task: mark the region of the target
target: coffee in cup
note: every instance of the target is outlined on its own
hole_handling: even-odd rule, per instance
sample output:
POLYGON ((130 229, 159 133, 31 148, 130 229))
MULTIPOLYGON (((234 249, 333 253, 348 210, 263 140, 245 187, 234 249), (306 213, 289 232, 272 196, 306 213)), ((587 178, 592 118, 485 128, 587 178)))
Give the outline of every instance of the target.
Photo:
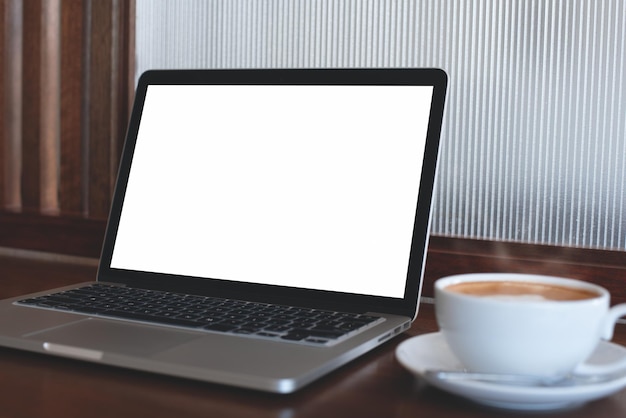
POLYGON ((601 339, 611 340, 615 321, 626 313, 626 303, 609 309, 609 291, 599 286, 578 280, 527 274, 480 273, 452 276, 437 280, 435 287, 435 305, 437 321, 448 346, 465 368, 475 372, 514 374, 524 374, 550 377, 568 374, 575 370, 587 373, 601 373, 626 368, 626 364, 615 364, 596 366, 585 364, 585 360, 591 355, 601 339))
POLYGON ((463 294, 476 296, 514 300, 532 300, 537 301, 546 300, 563 301, 584 300, 599 297, 600 294, 592 290, 568 286, 533 282, 515 281, 504 281, 497 280, 493 281, 476 281, 459 283, 448 286, 447 290, 463 294))

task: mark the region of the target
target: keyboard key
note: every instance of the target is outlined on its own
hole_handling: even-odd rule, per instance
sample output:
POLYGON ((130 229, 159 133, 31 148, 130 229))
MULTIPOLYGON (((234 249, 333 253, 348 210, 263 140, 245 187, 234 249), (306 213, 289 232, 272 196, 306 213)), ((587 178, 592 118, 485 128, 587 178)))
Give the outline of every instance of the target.
POLYGON ((237 328, 237 326, 218 323, 214 324, 211 324, 203 327, 203 329, 214 331, 226 332, 231 331, 237 328))
POLYGON ((280 338, 284 340, 295 341, 299 341, 303 340, 308 337, 309 337, 309 333, 301 333, 293 331, 290 331, 290 332, 286 334, 281 336, 280 338))

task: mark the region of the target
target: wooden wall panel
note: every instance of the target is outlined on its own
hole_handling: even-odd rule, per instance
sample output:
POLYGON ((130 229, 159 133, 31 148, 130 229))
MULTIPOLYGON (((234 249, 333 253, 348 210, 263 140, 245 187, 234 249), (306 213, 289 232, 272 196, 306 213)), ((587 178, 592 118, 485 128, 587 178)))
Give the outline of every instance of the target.
POLYGON ((2 106, 0 110, 2 125, 0 147, 0 246, 98 257, 110 203, 134 87, 134 0, 0 0, 3 26, 0 45, 2 106), (62 233, 59 226, 65 226, 68 231, 62 233))

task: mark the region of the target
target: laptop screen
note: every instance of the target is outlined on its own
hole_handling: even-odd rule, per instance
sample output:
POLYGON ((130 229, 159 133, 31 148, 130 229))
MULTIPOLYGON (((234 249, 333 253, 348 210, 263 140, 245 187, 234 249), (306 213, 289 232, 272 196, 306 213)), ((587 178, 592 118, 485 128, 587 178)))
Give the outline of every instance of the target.
POLYGON ((110 264, 115 269, 156 273, 396 298, 404 297, 418 198, 423 157, 433 96, 433 86, 392 85, 148 85, 110 264))

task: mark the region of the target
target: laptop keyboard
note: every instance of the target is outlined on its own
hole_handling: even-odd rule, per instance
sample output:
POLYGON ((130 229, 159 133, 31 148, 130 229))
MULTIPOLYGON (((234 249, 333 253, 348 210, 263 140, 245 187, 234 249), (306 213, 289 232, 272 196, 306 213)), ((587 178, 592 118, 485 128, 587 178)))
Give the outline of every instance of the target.
POLYGON ((83 287, 18 301, 18 304, 42 308, 79 313, 87 315, 131 320, 212 332, 225 333, 320 346, 331 346, 385 320, 377 316, 329 311, 235 300, 109 285, 97 283, 83 287))

